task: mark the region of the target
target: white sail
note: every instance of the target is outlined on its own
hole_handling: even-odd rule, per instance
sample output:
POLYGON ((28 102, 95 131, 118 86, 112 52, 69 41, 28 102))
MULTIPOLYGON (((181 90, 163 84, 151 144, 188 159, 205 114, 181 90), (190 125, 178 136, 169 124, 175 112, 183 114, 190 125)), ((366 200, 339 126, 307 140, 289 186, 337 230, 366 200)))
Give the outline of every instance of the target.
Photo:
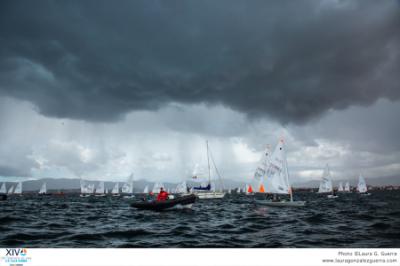
POLYGON ((124 183, 124 186, 123 184, 121 191, 122 189, 122 193, 129 193, 130 189, 130 187, 128 183, 124 183))
POLYGON ((329 193, 333 191, 333 187, 330 174, 329 165, 327 164, 325 168, 323 173, 322 180, 321 180, 319 188, 318 193, 329 193))
POLYGON ((7 192, 6 188, 6 184, 4 183, 3 183, 0 189, 0 194, 6 194, 7 192))
POLYGON ((95 191, 95 194, 103 194, 105 193, 104 182, 102 181, 100 182, 99 183, 95 191))
POLYGON ((149 193, 148 185, 146 185, 144 189, 143 193, 147 193, 145 194, 149 193))
POLYGON ((359 193, 366 193, 367 191, 367 186, 365 180, 361 174, 359 176, 358 186, 357 184, 357 189, 359 193))
POLYGON ((18 182, 18 183, 14 191, 14 194, 22 194, 22 182, 18 182))
POLYGON ((119 194, 119 183, 117 182, 112 190, 112 192, 110 193, 115 194, 119 194))
POLYGON ((94 184, 89 184, 86 189, 87 193, 89 194, 93 194, 95 190, 94 184))
POLYGON ((160 192, 161 187, 164 187, 162 183, 158 182, 156 182, 153 187, 152 192, 153 193, 157 194, 158 193, 160 192))
POLYGON ((282 194, 291 194, 291 189, 290 185, 289 180, 287 165, 285 152, 285 148, 283 140, 280 140, 277 145, 274 151, 271 155, 268 163, 264 177, 265 184, 265 193, 282 194))
POLYGON ((264 175, 268 166, 270 155, 270 149, 268 145, 265 151, 264 151, 262 155, 259 163, 258 166, 255 171, 254 175, 254 179, 259 182, 264 175))
POLYGON ((349 192, 350 192, 350 186, 349 182, 346 182, 345 186, 344 191, 349 192))
POLYGON ((132 194, 133 192, 133 183, 132 181, 129 183, 125 183, 122 187, 122 191, 123 193, 132 194))
POLYGON ((86 184, 86 182, 85 181, 81 179, 80 181, 81 193, 82 194, 93 194, 94 192, 94 184, 86 184))
POLYGON ((40 189, 39 194, 46 194, 47 192, 47 185, 45 181, 42 185, 42 187, 40 189))
POLYGON ((8 191, 7 194, 13 194, 14 190, 14 186, 11 186, 8 191))
POLYGON ((183 182, 177 185, 176 189, 176 193, 186 193, 187 191, 187 185, 186 181, 183 182))
POLYGON ((342 182, 339 182, 338 192, 339 191, 340 192, 344 191, 344 190, 342 182))
POLYGON ((83 194, 87 193, 86 190, 87 190, 84 180, 81 179, 80 182, 80 186, 81 194, 83 194))

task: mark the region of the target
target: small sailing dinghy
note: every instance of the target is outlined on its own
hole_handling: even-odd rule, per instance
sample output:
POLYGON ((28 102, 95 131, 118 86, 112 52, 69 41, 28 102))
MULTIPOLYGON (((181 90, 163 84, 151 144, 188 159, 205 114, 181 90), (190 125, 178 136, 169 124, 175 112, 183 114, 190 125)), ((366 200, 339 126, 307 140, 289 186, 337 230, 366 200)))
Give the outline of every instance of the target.
POLYGON ((175 190, 175 194, 186 194, 188 191, 187 182, 185 181, 181 182, 183 183, 178 184, 175 190))
POLYGON ((329 166, 327 163, 323 172, 322 178, 319 188, 318 193, 322 194, 327 193, 332 193, 328 195, 327 194, 327 198, 336 198, 338 197, 334 192, 332 183, 331 178, 329 166))
POLYGON ((196 199, 196 195, 192 194, 172 199, 170 199, 163 201, 152 201, 132 202, 130 206, 138 209, 143 210, 161 211, 176 208, 191 208, 193 203, 195 203, 196 199))
POLYGON ((8 195, 12 195, 14 191, 14 186, 11 186, 7 192, 8 195))
POLYGON ((363 176, 360 173, 359 178, 359 179, 357 187, 357 191, 358 191, 360 195, 364 195, 367 196, 371 194, 369 192, 368 194, 368 190, 367 187, 366 182, 363 176))
POLYGON ((344 183, 340 182, 339 181, 338 192, 344 192, 343 184, 344 183))
POLYGON ((48 196, 52 194, 47 193, 47 185, 45 181, 42 185, 38 194, 42 196, 47 195, 48 195, 48 196))
POLYGON ((120 196, 119 191, 119 183, 117 182, 111 192, 112 196, 114 197, 118 197, 120 196))
POLYGON ((250 184, 246 184, 246 190, 245 194, 248 195, 254 195, 253 189, 251 185, 250 184))
POLYGON ((7 194, 6 185, 7 184, 3 183, 0 189, 0 201, 3 201, 7 199, 7 194))
MULTIPOLYGON (((262 172, 261 180, 265 180, 266 185, 264 187, 265 193, 287 195, 291 196, 289 201, 283 200, 256 200, 255 202, 258 204, 270 206, 281 207, 300 207, 305 206, 306 202, 304 201, 293 201, 293 195, 289 180, 289 174, 285 151, 285 147, 283 139, 278 142, 278 143, 274 151, 268 159, 266 163, 262 172)), ((268 156, 267 154, 262 156, 268 156)))
POLYGON ((92 184, 87 185, 84 180, 81 179, 80 182, 80 191, 81 189, 80 197, 90 197, 93 192, 94 186, 90 185, 92 184))
POLYGON ((100 182, 99 183, 95 191, 95 196, 98 197, 104 197, 106 196, 105 191, 104 182, 102 181, 100 182))
POLYGON ((125 183, 122 187, 122 193, 126 195, 123 196, 123 198, 134 198, 135 196, 133 194, 133 179, 131 179, 129 183, 125 183))
POLYGON ((347 181, 344 188, 344 192, 351 192, 350 185, 348 181, 347 181))
POLYGON ((13 194, 17 195, 22 196, 22 182, 18 182, 18 183, 15 189, 13 194))

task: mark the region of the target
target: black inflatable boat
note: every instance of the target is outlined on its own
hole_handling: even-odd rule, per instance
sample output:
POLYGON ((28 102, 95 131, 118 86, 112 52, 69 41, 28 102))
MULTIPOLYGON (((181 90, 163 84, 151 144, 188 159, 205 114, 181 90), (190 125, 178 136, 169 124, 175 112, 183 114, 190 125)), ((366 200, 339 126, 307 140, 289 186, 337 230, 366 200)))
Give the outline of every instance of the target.
POLYGON ((193 204, 196 200, 196 196, 192 194, 190 195, 184 196, 173 199, 171 199, 163 201, 151 201, 135 202, 131 203, 131 207, 138 208, 136 209, 149 210, 160 211, 173 208, 174 207, 179 205, 183 206, 187 206, 193 204))
POLYGON ((0 201, 4 201, 7 200, 7 195, 5 194, 0 194, 0 201))

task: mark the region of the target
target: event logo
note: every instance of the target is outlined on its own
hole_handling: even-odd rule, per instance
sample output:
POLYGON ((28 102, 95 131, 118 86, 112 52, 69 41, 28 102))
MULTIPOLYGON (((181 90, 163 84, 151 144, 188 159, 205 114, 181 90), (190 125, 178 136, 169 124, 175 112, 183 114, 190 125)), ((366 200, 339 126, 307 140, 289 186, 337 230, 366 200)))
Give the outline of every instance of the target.
POLYGON ((4 257, 0 257, 0 262, 2 261, 10 265, 16 265, 20 266, 24 265, 21 263, 27 263, 31 261, 31 257, 28 257, 28 252, 26 248, 6 248, 5 250, 6 252, 4 257))
POLYGON ((27 250, 24 248, 19 248, 17 249, 14 248, 10 249, 6 249, 6 256, 11 256, 15 257, 22 256, 26 256, 27 254, 27 250))

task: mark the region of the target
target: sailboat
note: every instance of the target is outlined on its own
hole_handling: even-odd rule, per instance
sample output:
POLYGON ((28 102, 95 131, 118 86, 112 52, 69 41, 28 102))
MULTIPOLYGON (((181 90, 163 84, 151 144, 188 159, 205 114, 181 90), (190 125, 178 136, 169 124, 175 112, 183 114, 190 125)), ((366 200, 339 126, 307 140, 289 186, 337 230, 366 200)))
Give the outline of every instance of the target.
POLYGON ((143 191, 144 194, 148 194, 149 192, 148 185, 146 185, 143 191))
POLYGON ((289 201, 282 200, 278 201, 272 200, 256 200, 256 203, 269 206, 286 207, 298 207, 305 206, 306 201, 293 201, 293 194, 289 180, 289 174, 285 151, 285 147, 283 138, 278 143, 274 151, 271 155, 267 162, 264 169, 264 173, 261 180, 264 180, 266 184, 264 187, 265 193, 287 195, 291 196, 289 201))
POLYGON ((3 183, 0 189, 0 201, 4 201, 7 200, 7 194, 6 185, 7 184, 3 183))
POLYGON ((253 189, 251 185, 247 184, 246 183, 246 187, 245 194, 248 195, 254 195, 253 189))
POLYGON ((7 194, 6 185, 6 183, 4 182, 1 187, 0 190, 0 194, 7 194))
POLYGON ((259 185, 259 187, 258 192, 261 193, 265 193, 265 188, 263 182, 264 184, 263 179, 262 177, 259 185))
POLYGON ((18 195, 22 195, 22 182, 18 182, 18 183, 14 191, 14 194, 18 195))
POLYGON ((334 194, 333 186, 332 184, 330 172, 328 163, 327 163, 323 172, 322 178, 319 188, 318 193, 322 194, 323 193, 332 193, 327 196, 327 197, 330 198, 337 198, 338 196, 334 194))
POLYGON ((42 185, 38 194, 41 195, 51 195, 47 193, 47 185, 45 181, 42 185))
POLYGON ((368 191, 367 187, 366 182, 363 176, 360 173, 359 178, 358 184, 357 186, 357 190, 360 194, 361 195, 369 195, 371 194, 366 191, 368 191))
POLYGON ((345 183, 344 193, 345 192, 351 192, 350 187, 350 185, 348 181, 345 183))
POLYGON ((90 197, 91 194, 93 194, 93 190, 91 190, 95 187, 93 187, 89 184, 90 185, 86 185, 85 181, 82 178, 80 181, 80 191, 81 189, 80 197, 90 197))
POLYGON ((129 181, 122 186, 122 193, 125 194, 123 198, 134 198, 135 196, 133 194, 133 172, 129 178, 128 177, 129 181))
POLYGON ((102 181, 100 182, 99 183, 95 191, 95 196, 98 197, 102 197, 106 196, 105 191, 104 182, 102 181))
MULTIPOLYGON (((206 141, 207 152, 208 174, 208 182, 207 186, 200 185, 200 186, 192 188, 193 193, 198 196, 199 199, 220 199, 224 197, 225 196, 225 192, 221 192, 220 190, 218 193, 216 190, 215 183, 211 184, 211 171, 210 158, 213 165, 216 173, 217 173, 221 187, 221 191, 223 187, 222 180, 214 161, 208 145, 208 141, 206 141)), ((197 176, 193 176, 196 177, 197 179, 197 176)))
POLYGON ((344 190, 342 182, 339 182, 338 191, 339 192, 343 192, 344 190))
POLYGON ((119 183, 117 182, 111 192, 112 196, 116 197, 120 196, 119 191, 119 183))
POLYGON ((9 195, 13 194, 14 190, 14 186, 11 186, 8 191, 7 194, 9 195))
POLYGON ((183 194, 187 193, 187 185, 186 181, 183 181, 183 182, 177 185, 175 192, 177 194, 183 194))

